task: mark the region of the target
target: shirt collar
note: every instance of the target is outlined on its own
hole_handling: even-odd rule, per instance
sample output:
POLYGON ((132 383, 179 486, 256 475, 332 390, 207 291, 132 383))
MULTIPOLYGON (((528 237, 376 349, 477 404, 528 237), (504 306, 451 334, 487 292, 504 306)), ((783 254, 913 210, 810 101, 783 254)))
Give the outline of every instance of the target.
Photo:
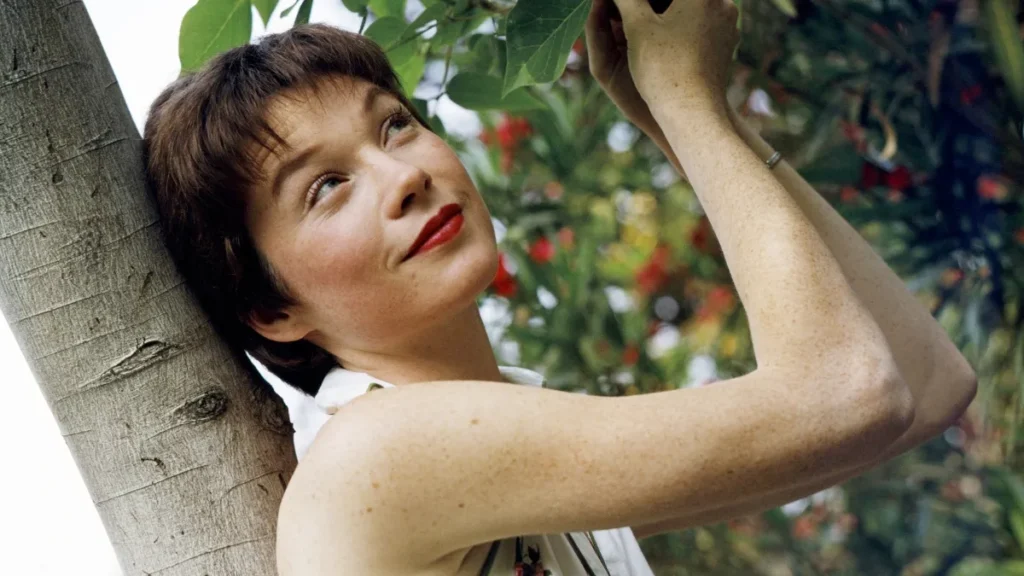
MULTIPOLYGON (((342 406, 359 396, 377 387, 393 389, 394 385, 365 373, 349 370, 339 367, 335 367, 326 375, 314 400, 319 411, 332 415, 342 406)), ((535 371, 523 368, 507 366, 499 366, 499 370, 503 378, 509 383, 539 386, 544 386, 543 376, 535 371)))

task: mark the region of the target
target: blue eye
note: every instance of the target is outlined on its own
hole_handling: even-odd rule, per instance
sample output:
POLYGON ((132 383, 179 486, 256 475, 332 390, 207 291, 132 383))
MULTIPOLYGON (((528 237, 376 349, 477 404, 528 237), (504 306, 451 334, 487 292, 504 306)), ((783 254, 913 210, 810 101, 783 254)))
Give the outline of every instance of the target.
POLYGON ((389 119, 387 129, 387 135, 389 138, 411 125, 413 118, 408 112, 403 109, 392 113, 389 119), (393 130, 397 132, 392 133, 393 130))
POLYGON ((308 201, 308 203, 311 207, 321 197, 321 191, 327 190, 343 183, 343 180, 334 176, 326 176, 318 180, 311 189, 308 201))

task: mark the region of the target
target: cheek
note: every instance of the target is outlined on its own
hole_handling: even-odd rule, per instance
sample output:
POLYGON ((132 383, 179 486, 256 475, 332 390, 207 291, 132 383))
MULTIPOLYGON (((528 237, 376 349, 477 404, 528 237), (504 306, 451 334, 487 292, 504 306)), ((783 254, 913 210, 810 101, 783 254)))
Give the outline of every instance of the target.
POLYGON ((311 301, 322 305, 336 303, 346 306, 354 304, 350 299, 362 297, 369 291, 376 289, 375 283, 382 278, 381 268, 383 264, 379 240, 373 234, 337 233, 337 227, 324 226, 319 234, 311 235, 296 245, 296 250, 290 257, 293 281, 302 284, 295 287, 297 292, 303 294, 311 301))

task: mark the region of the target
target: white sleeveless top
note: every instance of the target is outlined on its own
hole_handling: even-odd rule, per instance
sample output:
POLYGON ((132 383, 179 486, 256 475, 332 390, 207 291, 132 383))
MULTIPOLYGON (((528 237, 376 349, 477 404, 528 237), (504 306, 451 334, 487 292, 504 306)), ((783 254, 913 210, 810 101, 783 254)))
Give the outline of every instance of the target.
MULTIPOLYGON (((459 576, 654 576, 630 528, 624 527, 618 529, 543 535, 526 535, 479 545, 469 551, 459 576)), ((326 416, 334 414, 340 406, 373 389, 395 387, 364 373, 335 368, 325 378, 315 400, 316 408, 326 416)), ((543 377, 536 372, 522 368, 501 366, 500 371, 506 381, 517 384, 543 386, 543 377)), ((306 429, 300 430, 297 423, 296 437, 312 438, 327 419, 305 419, 306 429)))

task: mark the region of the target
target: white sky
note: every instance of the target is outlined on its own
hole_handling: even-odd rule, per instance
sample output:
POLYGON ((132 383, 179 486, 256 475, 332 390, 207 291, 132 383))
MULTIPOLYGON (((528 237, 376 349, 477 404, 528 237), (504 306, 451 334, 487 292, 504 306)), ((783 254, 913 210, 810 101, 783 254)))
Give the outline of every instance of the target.
MULTIPOLYGON (((114 576, 122 573, 87 491, 61 435, 5 321, 0 316, 0 365, 3 369, 4 401, 0 403, 0 462, 6 464, 0 480, 0 573, 30 576, 114 576)), ((133 117, 140 130, 152 99, 178 74, 177 39, 179 22, 196 0, 85 0, 85 4, 98 32, 133 117)), ((330 23, 349 29, 358 29, 358 18, 344 10, 340 1, 316 0, 310 20, 330 23)), ((440 112, 449 122, 449 131, 471 133, 480 128, 476 117, 448 102, 441 102, 440 112)), ((271 33, 287 29, 291 23, 275 18, 269 23, 271 33)), ((257 35, 262 33, 262 22, 254 18, 257 35)), ((282 0, 278 12, 291 4, 291 0, 282 0)))

